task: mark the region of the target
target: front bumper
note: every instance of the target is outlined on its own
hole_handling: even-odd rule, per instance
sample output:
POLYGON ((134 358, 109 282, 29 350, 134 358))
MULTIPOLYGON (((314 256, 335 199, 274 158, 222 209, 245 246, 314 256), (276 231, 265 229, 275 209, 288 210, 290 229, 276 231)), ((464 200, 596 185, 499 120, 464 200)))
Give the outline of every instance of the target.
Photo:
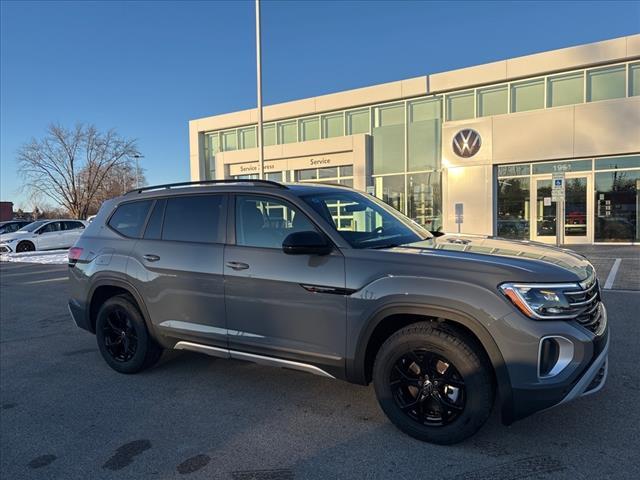
POLYGON ((13 251, 9 245, 5 244, 0 244, 0 253, 12 253, 13 251))

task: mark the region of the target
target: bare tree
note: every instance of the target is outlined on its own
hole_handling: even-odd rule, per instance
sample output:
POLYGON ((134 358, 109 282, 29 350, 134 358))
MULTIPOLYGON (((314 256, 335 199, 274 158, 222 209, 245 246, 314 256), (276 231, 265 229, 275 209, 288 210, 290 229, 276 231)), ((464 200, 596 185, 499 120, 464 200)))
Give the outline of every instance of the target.
POLYGON ((22 146, 18 152, 18 161, 25 188, 32 194, 40 194, 66 210, 75 218, 86 218, 92 205, 94 205, 104 182, 114 170, 133 165, 134 155, 139 154, 135 140, 122 138, 113 130, 99 132, 95 126, 79 124, 73 129, 51 124, 48 129, 46 136, 40 140, 34 139, 22 146))
POLYGON ((113 167, 105 177, 102 182, 88 209, 88 215, 96 214, 102 203, 106 200, 122 194, 127 191, 135 189, 138 185, 142 186, 146 185, 146 179, 144 173, 144 169, 140 168, 136 176, 136 168, 135 164, 129 163, 125 163, 113 167))

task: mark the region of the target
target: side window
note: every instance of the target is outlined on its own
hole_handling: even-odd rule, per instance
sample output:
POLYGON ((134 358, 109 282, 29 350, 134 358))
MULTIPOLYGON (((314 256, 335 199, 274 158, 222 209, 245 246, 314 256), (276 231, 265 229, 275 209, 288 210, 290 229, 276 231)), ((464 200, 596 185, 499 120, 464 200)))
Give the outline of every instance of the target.
POLYGON ((221 195, 195 195, 193 196, 180 196, 167 199, 162 230, 162 240, 207 243, 223 243, 225 239, 224 211, 225 197, 221 195))
POLYGON ((236 245, 281 249, 283 240, 292 232, 316 230, 308 218, 296 208, 281 200, 269 197, 245 196, 238 196, 236 200, 236 245))
POLYGON ((81 222, 67 221, 64 226, 64 230, 76 230, 85 228, 83 224, 81 222))
POLYGON ((160 199, 156 200, 154 208, 148 222, 144 235, 144 239, 157 240, 161 240, 162 230, 162 226, 164 215, 165 208, 166 204, 166 199, 160 199))
POLYGON ((151 200, 124 203, 119 206, 108 222, 109 226, 119 233, 127 237, 134 238, 139 238, 152 202, 151 200))
POLYGON ((61 230, 61 227, 60 222, 51 222, 46 225, 42 228, 40 230, 38 233, 42 234, 43 233, 49 233, 56 232, 61 230))

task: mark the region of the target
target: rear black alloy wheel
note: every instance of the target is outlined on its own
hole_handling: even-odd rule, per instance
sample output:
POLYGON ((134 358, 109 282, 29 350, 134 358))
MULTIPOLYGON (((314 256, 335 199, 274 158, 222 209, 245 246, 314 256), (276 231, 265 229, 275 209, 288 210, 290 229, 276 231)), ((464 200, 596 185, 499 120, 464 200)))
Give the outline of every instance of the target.
POLYGON ((122 308, 117 306, 107 313, 106 321, 103 327, 103 340, 107 351, 116 362, 129 362, 135 355, 138 341, 134 326, 126 311, 122 308))
POLYGON ((447 425, 454 421, 464 411, 465 403, 465 390, 463 378, 453 364, 444 357, 433 352, 422 350, 414 350, 400 356, 391 371, 389 383, 395 401, 399 408, 414 421, 424 425, 437 427, 447 425))
POLYGON ((153 365, 161 356, 162 348, 149 333, 141 313, 133 298, 127 295, 119 295, 108 299, 100 308, 96 320, 96 339, 103 358, 110 367, 119 372, 129 374, 141 371, 153 365))
POLYGON ((471 436, 485 423, 493 407, 495 384, 492 367, 480 345, 463 332, 428 322, 420 322, 400 329, 385 341, 377 353, 373 368, 373 383, 380 406, 392 422, 403 432, 421 440, 439 444, 451 444, 459 442, 471 436))

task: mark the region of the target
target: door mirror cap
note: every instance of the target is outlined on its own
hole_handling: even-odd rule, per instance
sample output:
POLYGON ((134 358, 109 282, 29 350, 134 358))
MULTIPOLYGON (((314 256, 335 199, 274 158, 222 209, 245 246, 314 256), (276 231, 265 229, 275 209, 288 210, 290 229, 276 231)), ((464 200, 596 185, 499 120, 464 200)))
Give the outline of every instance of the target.
POLYGON ((284 240, 282 246, 283 251, 285 254, 296 255, 326 255, 330 253, 332 249, 331 245, 323 235, 315 231, 302 231, 289 234, 284 240))

